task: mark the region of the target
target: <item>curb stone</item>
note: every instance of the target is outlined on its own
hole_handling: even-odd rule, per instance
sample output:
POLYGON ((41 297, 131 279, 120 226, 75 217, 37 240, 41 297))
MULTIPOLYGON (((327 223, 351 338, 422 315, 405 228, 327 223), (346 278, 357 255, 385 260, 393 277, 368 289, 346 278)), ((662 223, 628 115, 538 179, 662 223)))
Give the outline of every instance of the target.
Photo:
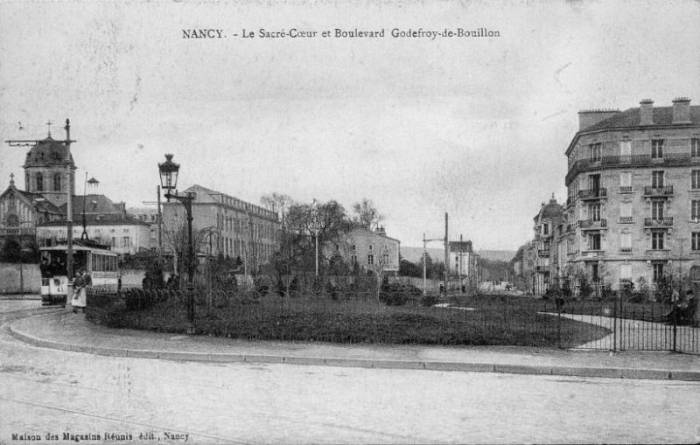
POLYGON ((700 371, 680 371, 649 369, 618 368, 572 367, 459 362, 419 361, 329 358, 273 355, 227 354, 144 350, 136 349, 122 349, 98 346, 68 344, 42 339, 17 330, 10 324, 8 328, 9 333, 15 338, 38 347, 99 355, 104 356, 219 363, 244 363, 289 364, 294 365, 347 367, 395 370, 396 369, 465 372, 487 372, 494 373, 583 377, 596 378, 639 379, 685 381, 700 382, 700 371))

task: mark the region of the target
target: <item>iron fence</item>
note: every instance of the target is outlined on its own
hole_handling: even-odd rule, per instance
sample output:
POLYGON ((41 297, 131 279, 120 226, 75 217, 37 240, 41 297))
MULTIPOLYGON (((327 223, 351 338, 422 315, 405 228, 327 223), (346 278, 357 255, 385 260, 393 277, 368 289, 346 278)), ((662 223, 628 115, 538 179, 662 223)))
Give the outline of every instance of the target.
MULTIPOLYGON (((196 311, 196 324, 200 333, 263 340, 307 340, 351 343, 364 342, 411 343, 456 345, 494 345, 539 346, 617 351, 632 350, 671 351, 700 354, 700 330, 696 319, 672 316, 673 305, 653 302, 632 303, 619 298, 608 300, 586 300, 540 299, 502 295, 463 295, 459 293, 421 295, 415 288, 401 288, 397 291, 323 289, 281 292, 268 288, 240 288, 208 291, 200 289, 193 291, 196 311)), ((118 292, 95 289, 88 294, 88 318, 98 323, 126 328, 143 314, 161 311, 169 317, 176 315, 171 323, 155 326, 140 325, 135 327, 177 332, 179 322, 184 322, 189 293, 181 290, 145 290, 138 288, 125 288, 118 292)))

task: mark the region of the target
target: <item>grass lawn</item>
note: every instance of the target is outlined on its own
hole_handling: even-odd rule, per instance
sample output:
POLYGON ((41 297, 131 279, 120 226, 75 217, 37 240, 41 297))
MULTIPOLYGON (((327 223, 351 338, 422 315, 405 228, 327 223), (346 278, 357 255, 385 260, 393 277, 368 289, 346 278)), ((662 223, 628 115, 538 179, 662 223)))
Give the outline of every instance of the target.
MULTIPOLYGON (((496 299, 490 301, 460 300, 451 303, 475 309, 467 310, 414 306, 388 306, 373 300, 338 300, 307 298, 282 298, 275 295, 268 295, 254 302, 239 302, 235 300, 210 310, 203 306, 198 306, 196 312, 197 333, 234 338, 270 340, 318 341, 344 343, 424 344, 435 345, 501 345, 555 347, 570 347, 600 338, 610 333, 607 329, 562 318, 560 327, 556 317, 536 313, 544 307, 540 301, 514 297, 518 302, 496 299), (561 344, 557 335, 561 328, 561 344)), ((182 301, 170 300, 142 310, 127 311, 122 305, 112 306, 102 313, 92 312, 101 310, 88 308, 88 318, 113 327, 153 330, 162 332, 183 333, 186 326, 186 312, 182 301)))

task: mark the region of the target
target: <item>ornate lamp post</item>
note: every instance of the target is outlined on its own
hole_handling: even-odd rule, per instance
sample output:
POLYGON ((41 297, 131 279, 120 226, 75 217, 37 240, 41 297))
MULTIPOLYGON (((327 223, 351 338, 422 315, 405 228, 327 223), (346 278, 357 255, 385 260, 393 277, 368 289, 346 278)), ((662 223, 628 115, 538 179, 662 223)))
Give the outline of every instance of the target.
POLYGON ((312 211, 311 228, 314 232, 315 236, 315 276, 318 277, 319 275, 319 247, 318 238, 321 224, 320 223, 319 212, 315 198, 312 205, 312 211))
POLYGON ((185 207, 187 219, 188 239, 188 253, 187 251, 188 265, 187 289, 188 297, 188 319, 187 334, 191 335, 195 334, 195 312, 194 289, 194 277, 196 265, 196 259, 194 253, 192 229, 192 203, 195 198, 195 193, 189 192, 184 195, 179 195, 176 189, 177 182, 180 165, 172 161, 173 154, 165 154, 166 162, 158 163, 161 181, 161 186, 166 192, 164 196, 169 203, 171 198, 180 201, 185 207))

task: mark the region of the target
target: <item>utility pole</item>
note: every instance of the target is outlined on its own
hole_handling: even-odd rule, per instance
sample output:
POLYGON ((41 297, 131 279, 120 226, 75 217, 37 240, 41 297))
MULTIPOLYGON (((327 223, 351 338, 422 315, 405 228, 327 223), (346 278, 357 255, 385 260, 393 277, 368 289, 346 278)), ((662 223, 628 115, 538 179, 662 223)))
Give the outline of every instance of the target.
POLYGON ((444 282, 444 287, 445 295, 447 295, 448 289, 449 264, 449 253, 448 230, 448 214, 446 211, 445 216, 445 234, 444 239, 445 259, 444 282))
POLYGON ((459 258, 458 270, 459 276, 459 290, 461 293, 463 287, 462 280, 463 257, 463 238, 461 233, 460 235, 460 239, 459 258))

